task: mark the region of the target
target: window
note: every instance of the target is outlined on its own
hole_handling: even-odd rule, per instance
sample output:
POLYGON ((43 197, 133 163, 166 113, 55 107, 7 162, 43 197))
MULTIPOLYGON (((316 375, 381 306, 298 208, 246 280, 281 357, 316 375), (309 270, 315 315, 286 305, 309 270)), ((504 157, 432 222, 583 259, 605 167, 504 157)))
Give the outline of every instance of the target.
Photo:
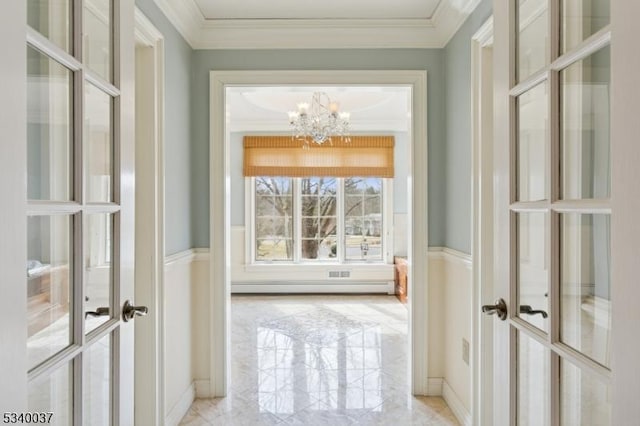
POLYGON ((270 262, 308 263, 317 262, 383 262, 385 258, 385 211, 389 196, 385 193, 386 179, 374 177, 352 177, 348 178, 326 177, 308 177, 300 178, 260 176, 251 178, 250 195, 252 201, 251 232, 247 233, 252 252, 252 260, 257 263, 270 262))

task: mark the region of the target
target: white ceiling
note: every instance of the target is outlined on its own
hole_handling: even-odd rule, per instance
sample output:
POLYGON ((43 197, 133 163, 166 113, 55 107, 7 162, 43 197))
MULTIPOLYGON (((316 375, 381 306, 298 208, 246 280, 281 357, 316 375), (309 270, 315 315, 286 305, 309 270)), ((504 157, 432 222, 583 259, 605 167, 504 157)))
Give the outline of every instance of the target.
POLYGON ((481 0, 253 0, 153 0, 194 49, 294 49, 411 48, 443 48, 481 0))
POLYGON ((439 3, 446 0, 341 0, 274 0, 270 1, 258 0, 194 0, 205 19, 349 19, 400 19, 417 18, 428 19, 432 17, 439 3))
POLYGON ((310 102, 313 92, 319 91, 326 92, 332 100, 338 102, 342 111, 351 112, 351 132, 381 132, 408 131, 410 120, 410 89, 406 87, 391 86, 387 87, 327 87, 305 86, 299 87, 292 86, 288 87, 233 87, 226 90, 228 126, 231 131, 255 132, 289 132, 288 111, 295 110, 298 102, 310 102))

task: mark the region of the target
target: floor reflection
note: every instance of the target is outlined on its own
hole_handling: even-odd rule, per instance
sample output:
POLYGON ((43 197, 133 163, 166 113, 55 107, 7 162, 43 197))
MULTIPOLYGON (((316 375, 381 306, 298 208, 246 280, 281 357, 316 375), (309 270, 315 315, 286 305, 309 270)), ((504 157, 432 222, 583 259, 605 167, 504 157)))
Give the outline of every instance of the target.
POLYGON ((407 366, 407 308, 392 296, 279 296, 232 296, 231 374, 229 397, 211 400, 196 400, 181 424, 245 424, 249 425, 270 424, 331 425, 354 424, 410 424, 453 425, 457 423, 442 398, 415 398, 410 395, 407 366))

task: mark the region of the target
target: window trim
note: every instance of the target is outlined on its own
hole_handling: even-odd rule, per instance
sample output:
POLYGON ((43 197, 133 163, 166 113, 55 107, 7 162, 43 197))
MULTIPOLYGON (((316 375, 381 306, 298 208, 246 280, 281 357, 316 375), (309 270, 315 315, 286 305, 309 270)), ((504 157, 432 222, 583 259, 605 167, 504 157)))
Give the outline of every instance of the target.
POLYGON ((392 236, 393 228, 393 179, 387 178, 379 178, 382 180, 381 211, 383 216, 382 221, 382 258, 378 260, 347 260, 345 255, 346 245, 344 230, 344 178, 335 177, 338 183, 336 191, 337 203, 337 226, 336 239, 341 243, 337 258, 322 260, 306 260, 301 257, 301 216, 298 210, 301 202, 300 183, 301 178, 292 176, 293 206, 293 234, 294 248, 292 260, 256 260, 256 234, 255 223, 256 201, 255 197, 256 177, 245 177, 245 265, 258 266, 303 266, 346 265, 380 265, 393 263, 393 240, 392 236))

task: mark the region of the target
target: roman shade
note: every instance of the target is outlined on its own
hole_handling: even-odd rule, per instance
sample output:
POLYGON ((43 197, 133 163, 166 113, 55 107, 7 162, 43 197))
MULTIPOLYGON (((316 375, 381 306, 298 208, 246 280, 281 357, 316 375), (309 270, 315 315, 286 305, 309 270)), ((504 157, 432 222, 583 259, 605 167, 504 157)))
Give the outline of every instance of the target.
POLYGON ((392 178, 394 174, 394 136, 350 136, 350 142, 344 142, 338 138, 332 143, 328 142, 318 145, 310 141, 307 148, 303 148, 305 142, 288 136, 244 136, 244 176, 278 176, 301 177, 326 176, 343 177, 375 177, 392 178))

